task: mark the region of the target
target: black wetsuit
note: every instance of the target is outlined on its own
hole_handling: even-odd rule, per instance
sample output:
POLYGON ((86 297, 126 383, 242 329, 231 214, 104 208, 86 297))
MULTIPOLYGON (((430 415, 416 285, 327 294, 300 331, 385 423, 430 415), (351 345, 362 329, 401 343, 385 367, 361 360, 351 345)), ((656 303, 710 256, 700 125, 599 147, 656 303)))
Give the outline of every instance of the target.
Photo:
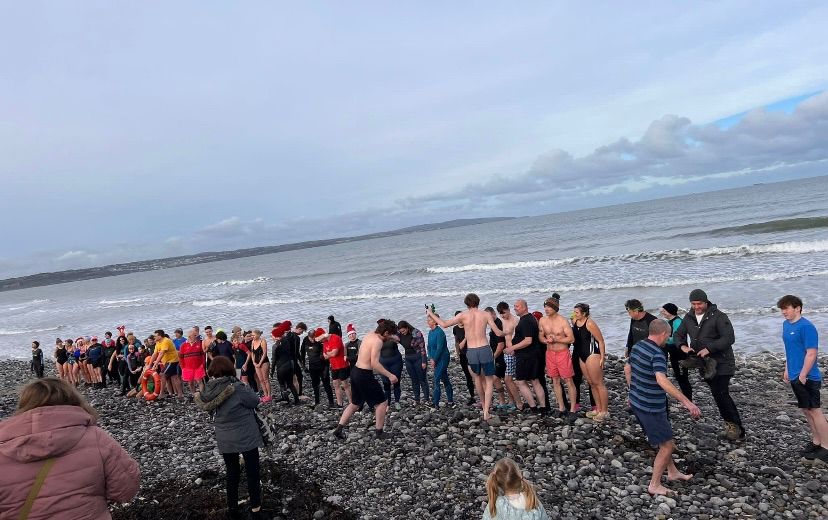
POLYGON ((346 354, 346 358, 351 368, 355 366, 357 361, 359 348, 361 345, 361 340, 357 339, 357 340, 349 342, 345 344, 346 354))
MULTIPOLYGON (((274 344, 274 363, 277 367, 277 379, 280 387, 283 391, 287 388, 294 397, 294 402, 298 405, 299 401, 298 391, 295 387, 293 381, 295 362, 293 349, 291 344, 283 340, 277 340, 274 344)), ((282 399, 287 401, 286 394, 282 399)))
POLYGON ((649 313, 645 313, 644 317, 638 320, 630 319, 630 327, 626 347, 626 355, 628 358, 633 345, 642 340, 647 338, 649 334, 649 324, 653 321, 657 319, 655 316, 649 313))
POLYGON ((294 362, 294 375, 296 378, 298 385, 297 391, 301 396, 303 389, 303 376, 302 365, 303 359, 300 359, 301 349, 301 344, 299 335, 292 331, 288 331, 282 338, 282 342, 287 343, 292 350, 294 362))
POLYGON ((334 405, 333 394, 330 379, 330 373, 329 362, 323 358, 323 344, 306 338, 302 345, 302 350, 306 361, 309 374, 311 378, 311 382, 314 394, 314 400, 317 405, 320 403, 320 395, 319 386, 321 381, 327 396, 329 404, 334 405))
POLYGON ((400 377, 402 373, 403 363, 403 358, 399 351, 396 341, 390 340, 384 342, 381 348, 379 360, 385 369, 394 374, 398 378, 397 382, 392 385, 389 378, 381 376, 384 391, 389 405, 393 394, 395 402, 399 402, 401 396, 400 377))
MULTIPOLYGON (((502 351, 499 355, 495 357, 495 368, 496 376, 500 379, 505 378, 506 366, 505 358, 502 351)), ((489 331, 489 341, 494 357, 495 355, 499 344, 505 342, 504 338, 499 336, 492 331, 489 331)), ((502 322, 499 318, 495 318, 495 324, 501 331, 503 327, 502 322)))
POLYGON ((475 388, 473 379, 468 366, 467 352, 467 348, 459 349, 459 345, 465 338, 465 329, 459 326, 455 326, 452 330, 455 341, 455 345, 459 351, 458 355, 462 370, 465 376, 467 388, 470 396, 470 400, 473 400, 475 396, 475 388))

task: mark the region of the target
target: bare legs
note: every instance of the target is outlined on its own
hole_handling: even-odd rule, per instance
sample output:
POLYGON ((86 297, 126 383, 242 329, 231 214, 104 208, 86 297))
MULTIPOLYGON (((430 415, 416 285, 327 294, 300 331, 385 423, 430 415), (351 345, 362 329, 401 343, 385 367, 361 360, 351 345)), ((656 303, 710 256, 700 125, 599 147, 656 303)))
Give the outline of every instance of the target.
POLYGON ((259 382, 260 388, 263 393, 263 398, 271 398, 271 388, 269 376, 269 362, 265 361, 260 364, 259 366, 255 366, 256 375, 259 382))
POLYGON ((339 380, 335 379, 333 382, 337 405, 341 406, 344 404, 343 399, 343 394, 348 397, 349 404, 351 400, 351 396, 350 385, 347 379, 339 380))
POLYGON ((490 418, 490 412, 492 397, 494 376, 478 375, 472 371, 472 375, 474 382, 476 392, 482 403, 483 419, 488 421, 490 418))
POLYGON ((682 474, 676 467, 672 459, 672 454, 675 449, 675 444, 672 439, 659 445, 659 450, 654 461, 652 477, 648 487, 648 493, 655 495, 667 495, 672 491, 661 484, 661 479, 666 469, 668 481, 686 481, 691 479, 693 475, 682 474))
POLYGON ((582 371, 592 391, 598 413, 608 414, 608 392, 604 382, 604 376, 600 364, 600 355, 594 354, 588 357, 586 362, 580 361, 582 371))
MULTIPOLYGON (((576 389, 572 378, 563 378, 565 383, 567 386, 567 393, 571 409, 570 412, 575 413, 577 405, 576 394, 576 389)), ((563 395, 563 391, 560 384, 561 378, 559 377, 553 377, 553 387, 558 405, 561 412, 565 411, 563 395)))

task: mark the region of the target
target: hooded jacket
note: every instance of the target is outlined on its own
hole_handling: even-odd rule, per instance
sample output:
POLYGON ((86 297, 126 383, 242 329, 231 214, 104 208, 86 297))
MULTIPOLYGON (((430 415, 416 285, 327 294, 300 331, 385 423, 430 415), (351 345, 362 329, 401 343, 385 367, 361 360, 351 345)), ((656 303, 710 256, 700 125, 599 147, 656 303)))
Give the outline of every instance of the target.
POLYGON ((259 398, 249 387, 234 377, 222 377, 215 379, 211 379, 205 386, 204 391, 196 395, 194 400, 198 407, 214 415, 215 434, 218 448, 221 453, 242 453, 262 446, 262 440, 258 425, 255 418, 254 411, 259 403, 259 398))
POLYGON ((736 371, 736 364, 732 346, 735 342, 735 334, 731 323, 727 315, 719 310, 715 304, 710 303, 700 323, 697 320, 695 314, 692 310, 685 315, 673 336, 674 344, 678 346, 689 345, 696 353, 706 348, 710 352, 710 356, 717 361, 716 376, 734 375, 736 371))
POLYGON ((95 420, 83 408, 76 406, 63 405, 40 407, 9 418, 0 423, 0 518, 17 518, 40 470, 47 459, 56 458, 32 507, 29 520, 63 519, 84 520, 103 520, 111 518, 106 501, 129 502, 137 494, 140 481, 139 466, 111 436, 95 424, 95 420))

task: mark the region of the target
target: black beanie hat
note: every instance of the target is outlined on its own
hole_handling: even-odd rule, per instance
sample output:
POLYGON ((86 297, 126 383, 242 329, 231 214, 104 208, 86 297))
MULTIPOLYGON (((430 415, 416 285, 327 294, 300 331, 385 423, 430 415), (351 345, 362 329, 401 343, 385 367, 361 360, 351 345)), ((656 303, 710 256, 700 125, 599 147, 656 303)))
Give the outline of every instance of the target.
POLYGON ((689 296, 689 301, 694 301, 709 302, 706 293, 701 289, 694 289, 689 296))
POLYGON ((671 303, 667 303, 662 306, 662 308, 669 314, 675 316, 678 314, 678 308, 675 304, 671 303))

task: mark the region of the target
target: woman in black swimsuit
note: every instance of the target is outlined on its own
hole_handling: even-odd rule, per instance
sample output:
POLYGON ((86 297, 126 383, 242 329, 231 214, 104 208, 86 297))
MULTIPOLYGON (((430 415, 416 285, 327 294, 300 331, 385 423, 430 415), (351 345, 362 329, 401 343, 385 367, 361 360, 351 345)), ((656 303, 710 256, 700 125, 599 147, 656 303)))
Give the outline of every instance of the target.
POLYGON ((575 339, 573 349, 573 358, 577 358, 583 373, 590 387, 596 403, 597 410, 588 412, 587 416, 598 422, 602 421, 609 416, 608 407, 608 393, 605 385, 603 372, 606 355, 604 338, 598 326, 589 315, 589 304, 579 303, 574 306, 572 328, 575 339))
POLYGON ((269 377, 269 360, 267 354, 268 350, 266 341, 262 336, 262 331, 258 329, 253 331, 253 339, 251 352, 253 363, 259 383, 260 388, 263 392, 262 403, 266 403, 272 401, 271 392, 271 387, 269 377))
POLYGON ((56 340, 56 349, 54 354, 54 358, 57 365, 58 377, 63 380, 67 380, 67 363, 69 355, 62 340, 58 337, 56 340))

